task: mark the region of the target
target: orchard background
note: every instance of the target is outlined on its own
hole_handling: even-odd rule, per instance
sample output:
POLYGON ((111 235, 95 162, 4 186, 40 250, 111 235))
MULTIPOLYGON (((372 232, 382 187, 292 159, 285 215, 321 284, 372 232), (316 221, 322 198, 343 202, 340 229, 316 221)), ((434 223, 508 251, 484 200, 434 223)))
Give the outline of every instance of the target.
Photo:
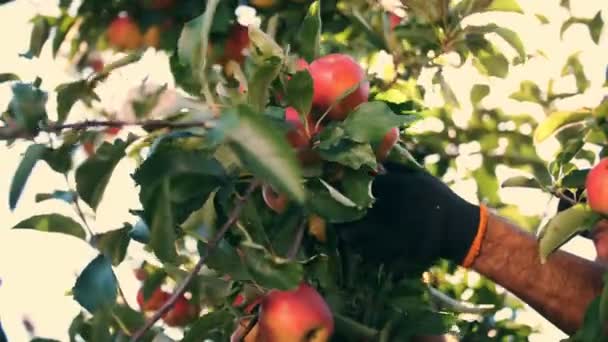
MULTIPOLYGON (((205 1, 178 0, 166 9, 156 11, 137 1, 85 2, 77 19, 78 2, 62 1, 63 11, 52 1, 16 1, 0 7, 3 25, 11 28, 3 41, 0 100, 4 109, 13 101, 13 113, 27 113, 18 124, 40 144, 58 151, 36 165, 25 183, 13 180, 23 178, 22 155, 33 143, 19 135, 9 148, 0 148, 2 188, 7 195, 0 199, 0 216, 6 229, 0 232, 0 319, 11 340, 24 341, 37 337, 67 340, 69 335, 97 333, 123 336, 139 327, 144 318, 135 299, 141 284, 132 272, 146 259, 150 273, 143 289, 152 290, 161 283, 170 292, 198 260, 197 240, 207 241, 213 228, 225 221, 224 211, 212 222, 184 183, 184 202, 163 208, 182 218, 198 212, 179 232, 187 232, 176 259, 165 245, 144 249, 145 238, 130 233, 132 226, 148 231, 137 215, 150 225, 155 204, 140 202, 140 189, 155 192, 154 177, 163 177, 160 168, 143 178, 151 182, 137 189, 130 175, 140 166, 153 142, 163 158, 179 158, 181 152, 214 147, 196 139, 202 127, 172 127, 171 133, 159 126, 124 127, 114 135, 95 125, 79 130, 37 134, 40 107, 18 107, 39 95, 36 78, 40 76, 39 88, 49 96, 43 104, 50 121, 166 120, 184 106, 191 109, 186 122, 205 118, 204 100, 210 97, 230 108, 241 101, 268 113, 268 126, 254 124, 253 140, 284 156, 291 153, 286 140, 265 139, 266 131, 286 129, 271 118, 280 118, 287 104, 306 107, 306 77, 299 73, 291 83, 296 56, 312 59, 335 51, 353 56, 365 69, 372 88, 370 100, 404 122, 400 146, 471 202, 483 201, 529 230, 536 230, 555 215, 558 191, 580 187, 583 171, 596 164, 606 140, 600 125, 606 110, 599 106, 604 96, 606 34, 602 35, 604 10, 595 1, 555 2, 540 5, 503 0, 454 2, 442 13, 442 1, 411 1, 403 19, 393 28, 389 9, 374 1, 322 1, 320 16, 308 14, 310 2, 283 1, 267 8, 239 8, 240 24, 257 24, 271 36, 256 34, 258 51, 245 58, 233 54, 245 77, 220 52, 245 38, 231 36, 238 1, 221 1, 211 26, 209 64, 220 63, 234 75, 210 65, 201 69, 197 43, 207 38, 199 20, 182 32, 182 24, 203 14, 205 1), (113 302, 123 298, 86 287, 68 294, 83 269, 95 259, 91 272, 113 284, 109 266, 97 259, 100 249, 115 264, 113 270, 131 308, 113 302), (123 9, 131 14, 142 36, 119 44, 127 48, 121 53, 108 43, 106 29, 123 9), (269 94, 262 92, 270 56, 290 61, 269 94), (111 315, 91 315, 77 303, 92 311, 107 304, 113 306, 111 315), (101 200, 95 186, 112 173, 101 200), (113 233, 95 237, 96 250, 82 240, 91 240, 86 226, 95 234, 113 233), (71 235, 8 228, 15 227, 57 230, 71 235), (319 51, 315 50, 316 25, 322 21, 319 51), (241 95, 245 78, 255 95, 241 95), (118 162, 115 167, 103 167, 105 157, 118 162), (200 91, 201 78, 210 85, 208 92, 200 91), (128 157, 120 157, 126 141, 128 157), (147 95, 138 97, 142 83, 147 95), (277 37, 278 45, 271 44, 270 36, 277 37), (70 192, 78 189, 78 201, 70 192)), ((380 301, 382 315, 371 316, 356 309, 375 283, 364 268, 353 274, 357 289, 332 280, 320 256, 332 246, 306 233, 297 262, 275 263, 292 248, 299 226, 289 222, 290 212, 281 215, 287 221, 273 222, 258 190, 248 203, 261 211, 261 223, 230 230, 225 258, 217 258, 189 290, 191 296, 220 314, 187 320, 185 328, 168 328, 163 332, 176 340, 203 330, 218 340, 228 339, 245 308, 231 305, 245 287, 291 287, 306 274, 336 311, 355 322, 359 330, 336 325, 336 338, 348 339, 349 331, 364 334, 374 330, 403 335, 427 332, 458 331, 479 340, 502 334, 525 338, 536 321, 512 298, 473 273, 441 263, 425 275, 429 286, 472 306, 444 299, 412 275, 380 301), (233 281, 244 268, 226 261, 243 240, 254 243, 243 281, 233 281), (403 331, 394 331, 389 323, 395 308, 409 312, 416 324, 401 324, 403 331), (285 239, 272 245, 282 252, 257 248, 265 231, 285 239), (292 228, 282 235, 273 230, 279 226, 292 228)), ((238 157, 248 159, 244 169, 282 189, 291 190, 288 157, 275 159, 236 147, 238 157)), ((583 254, 593 249, 587 241, 572 241, 567 247, 583 254)), ((345 199, 327 190, 325 200, 343 206, 345 199)), ((545 324, 540 340, 560 337, 545 324)), ((151 338, 167 326, 154 327, 151 338)), ((241 148, 249 143, 231 137, 241 148)), ((351 158, 338 160, 337 164, 351 164, 351 158)), ((316 184, 315 191, 334 189, 316 184)), ((216 140, 221 145, 225 137, 211 134, 216 140)), ((547 250, 561 243, 559 235, 547 250)), ((328 220, 340 215, 324 212, 328 220)), ((230 207, 228 199, 219 206, 230 207)), ((302 215, 296 208, 295 221, 302 215)))

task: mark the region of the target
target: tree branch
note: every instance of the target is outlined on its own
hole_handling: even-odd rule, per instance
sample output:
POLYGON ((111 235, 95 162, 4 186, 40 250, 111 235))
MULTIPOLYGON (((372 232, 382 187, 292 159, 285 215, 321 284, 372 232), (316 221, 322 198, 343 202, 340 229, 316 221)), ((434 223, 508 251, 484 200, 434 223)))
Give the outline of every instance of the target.
MULTIPOLYGON (((86 120, 84 121, 66 124, 50 124, 49 126, 40 128, 40 132, 57 133, 67 129, 81 130, 89 128, 102 127, 113 127, 136 126, 151 130, 165 128, 177 129, 180 128, 190 128, 197 127, 212 128, 214 124, 210 120, 206 121, 197 121, 175 122, 167 120, 149 120, 134 122, 115 120, 86 120)), ((29 137, 31 135, 22 128, 10 126, 0 126, 0 140, 5 140, 29 137)))
POLYGON ((247 189, 242 197, 237 197, 236 204, 225 223, 209 242, 207 247, 204 251, 196 265, 170 297, 156 313, 132 336, 131 341, 133 342, 137 341, 163 316, 170 310, 178 299, 185 293, 187 288, 195 277, 200 271, 209 255, 215 248, 219 242, 224 236, 229 229, 238 219, 243 209, 245 203, 253 192, 260 184, 259 182, 254 180, 247 189))
POLYGON ((302 243, 303 238, 306 228, 307 224, 307 220, 303 219, 302 223, 299 225, 293 243, 288 252, 286 256, 288 260, 293 261, 297 255, 298 252, 302 243))

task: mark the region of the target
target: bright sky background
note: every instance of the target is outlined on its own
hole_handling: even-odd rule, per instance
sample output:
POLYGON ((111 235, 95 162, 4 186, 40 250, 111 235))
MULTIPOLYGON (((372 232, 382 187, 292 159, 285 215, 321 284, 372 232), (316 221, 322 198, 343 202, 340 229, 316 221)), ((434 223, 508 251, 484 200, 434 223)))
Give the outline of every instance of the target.
MULTIPOLYGON (((35 193, 66 189, 65 181, 41 162, 36 168, 14 213, 8 210, 8 191, 13 174, 26 145, 17 143, 11 150, 0 144, 0 194, 0 222, 0 318, 11 341, 29 341, 21 322, 24 317, 31 319, 39 336, 67 340, 67 327, 80 308, 65 292, 72 287, 77 274, 97 253, 80 240, 60 235, 8 229, 21 220, 35 214, 54 212, 73 216, 73 209, 65 203, 49 201, 38 204, 34 202, 35 193)), ((560 25, 567 17, 567 12, 558 6, 559 1, 519 1, 528 15, 523 17, 508 14, 477 17, 475 21, 491 21, 511 28, 519 32, 528 51, 543 50, 550 59, 537 58, 522 66, 514 68, 506 80, 494 79, 477 76, 470 66, 445 72, 450 84, 459 84, 454 90, 459 98, 468 100, 470 87, 475 83, 488 83, 493 91, 484 101, 485 105, 505 107, 508 113, 527 113, 542 117, 540 107, 507 99, 508 95, 518 89, 520 81, 528 79, 535 81, 544 89, 549 78, 558 76, 568 55, 576 51, 582 51, 580 58, 591 81, 591 88, 582 96, 559 103, 562 109, 573 109, 583 105, 594 106, 605 95, 601 86, 604 81, 608 35, 604 34, 599 45, 593 44, 585 26, 576 25, 566 32, 562 42, 559 38, 560 25), (552 20, 551 24, 542 26, 534 17, 535 12, 542 14, 552 20)), ((13 72, 25 80, 32 80, 37 76, 42 76, 44 89, 51 90, 57 85, 78 77, 69 70, 63 61, 51 61, 48 45, 40 59, 31 61, 18 57, 18 53, 26 51, 31 29, 28 21, 35 12, 55 15, 55 0, 18 0, 8 5, 0 6, 0 21, 5 28, 0 51, 0 72, 13 72)), ((113 74, 107 82, 98 88, 103 103, 110 109, 120 111, 129 90, 147 77, 150 82, 173 84, 164 54, 148 51, 142 63, 124 68, 113 74)), ((105 198, 98 210, 92 229, 98 232, 119 228, 124 221, 132 221, 126 210, 138 207, 137 195, 129 175, 134 163, 125 160, 118 167, 107 190, 105 198)), ((537 191, 500 190, 503 201, 519 205, 526 214, 541 214, 554 209, 555 205, 547 206, 550 197, 537 191)), ((527 311, 518 319, 542 327, 542 333, 533 337, 532 341, 556 341, 565 336, 533 312, 527 311)), ((608 2, 595 0, 572 1, 573 14, 582 17, 593 17, 600 6, 604 6, 604 21, 608 22, 608 2)), ((134 260, 128 260, 116 270, 123 289, 130 300, 134 299, 138 286, 132 275, 134 260)), ((566 246, 568 250, 588 258, 596 257, 592 244, 586 239, 576 239, 566 246)), ((466 199, 476 202, 474 183, 457 181, 453 188, 466 199)), ((471 166, 477 163, 473 157, 464 155, 458 159, 458 171, 452 176, 456 181, 465 174, 471 166)), ((0 108, 6 108, 11 97, 8 85, 0 85, 0 108)), ((574 80, 566 78, 555 83, 559 90, 573 89, 574 80)), ((472 110, 465 100, 462 109, 454 115, 464 121, 472 110)), ((554 150, 550 144, 539 147, 539 153, 548 160, 554 150)), ((502 179, 515 173, 511 170, 501 167, 496 174, 502 179)), ((132 243, 130 252, 141 260, 140 245, 132 243)), ((84 112, 75 108, 70 119, 76 119, 84 112)), ((53 113, 55 104, 51 96, 49 112, 53 113)), ((429 104, 436 103, 437 99, 431 94, 428 99, 429 104)), ((514 54, 507 46, 503 51, 514 54)))

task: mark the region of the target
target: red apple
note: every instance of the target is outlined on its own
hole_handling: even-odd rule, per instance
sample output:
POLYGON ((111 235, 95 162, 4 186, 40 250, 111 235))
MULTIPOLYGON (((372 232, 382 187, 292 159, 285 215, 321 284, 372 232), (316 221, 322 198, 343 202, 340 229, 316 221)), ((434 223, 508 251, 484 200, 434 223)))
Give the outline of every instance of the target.
POLYGON ((163 317, 164 322, 168 325, 173 327, 180 326, 184 326, 194 320, 198 315, 200 311, 199 307, 195 304, 191 303, 183 296, 180 296, 177 300, 173 306, 163 317))
POLYGON ((260 340, 266 342, 289 342, 312 341, 319 342, 328 341, 334 331, 334 323, 332 314, 326 302, 316 290, 309 285, 302 283, 297 289, 289 291, 273 290, 264 297, 261 303, 259 319, 259 332, 260 340))
POLYGON ((147 29, 143 37, 143 42, 145 46, 149 47, 158 48, 160 45, 160 41, 161 29, 159 26, 153 25, 147 29))
POLYGON ((113 20, 107 30, 107 36, 110 44, 119 49, 135 49, 140 47, 143 39, 139 28, 136 22, 128 16, 120 16, 113 20))
POLYGON ((335 120, 342 120, 355 108, 362 103, 367 101, 369 96, 369 84, 365 72, 361 67, 352 57, 342 54, 332 54, 319 58, 311 63, 309 67, 309 71, 313 80, 313 86, 314 90, 313 99, 313 105, 323 112, 335 104, 328 114, 329 118, 335 120), (358 85, 358 87, 346 97, 338 101, 345 93, 358 85))
POLYGON ((88 61, 88 65, 93 69, 93 71, 98 73, 102 71, 104 67, 104 63, 102 59, 100 58, 93 58, 88 61))
POLYGON ((262 186, 262 194, 264 201, 268 207, 274 211, 279 214, 283 213, 286 210, 288 202, 289 201, 287 196, 283 194, 276 193, 270 185, 266 184, 262 186))
POLYGON ((105 129, 105 133, 110 136, 114 136, 118 134, 122 128, 122 127, 117 126, 113 126, 111 127, 107 127, 109 128, 105 129))
POLYGON ((601 220, 594 229, 593 234, 593 239, 596 250, 597 255, 595 260, 604 264, 608 263, 608 220, 601 220))
POLYGON ((160 288, 157 288, 147 300, 144 299, 143 288, 138 291, 137 296, 137 301, 140 307, 144 311, 153 311, 157 310, 167 301, 170 296, 170 294, 164 291, 160 288))
MULTIPOLYGON (((135 278, 140 281, 144 281, 147 277, 147 271, 142 267, 135 269, 134 272, 135 278)), ((138 295, 139 297, 139 294, 138 295)))
POLYGON ((395 29, 401 22, 402 18, 393 13, 390 13, 389 16, 389 23, 391 31, 395 29))
POLYGON ((83 143, 83 148, 88 157, 90 157, 95 154, 95 143, 91 141, 87 141, 83 143))
POLYGON ((589 205, 593 211, 603 215, 608 215, 608 158, 605 158, 589 172, 586 181, 587 197, 589 205))
POLYGON ((386 134, 380 144, 376 147, 375 151, 376 157, 378 161, 382 161, 386 159, 390 151, 399 139, 399 129, 396 127, 394 127, 386 134))
POLYGON ((327 236, 326 227, 327 225, 325 219, 317 215, 313 214, 309 216, 308 227, 309 234, 316 238, 319 242, 327 242, 327 236))
POLYGON ((297 111, 291 107, 287 107, 285 113, 285 119, 293 128, 287 134, 287 138, 290 143, 293 147, 297 149, 302 148, 306 148, 310 147, 311 139, 318 132, 315 128, 316 123, 313 118, 309 115, 306 116, 306 123, 307 127, 304 126, 297 111))
POLYGON ((244 50, 249 46, 250 42, 248 31, 248 28, 239 24, 234 24, 230 31, 224 47, 224 55, 222 59, 223 63, 225 63, 230 60, 233 60, 241 64, 245 60, 244 50))

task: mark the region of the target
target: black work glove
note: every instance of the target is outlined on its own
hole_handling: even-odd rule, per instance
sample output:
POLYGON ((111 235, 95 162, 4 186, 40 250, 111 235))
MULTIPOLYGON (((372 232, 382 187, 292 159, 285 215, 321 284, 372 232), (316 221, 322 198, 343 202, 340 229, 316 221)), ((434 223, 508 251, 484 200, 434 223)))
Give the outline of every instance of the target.
POLYGON ((385 173, 377 176, 373 182, 372 191, 376 201, 365 217, 361 220, 337 226, 337 231, 344 244, 363 256, 365 260, 393 265, 407 263, 429 266, 441 257, 461 264, 470 248, 477 234, 480 218, 480 208, 469 203, 457 195, 442 182, 431 175, 422 171, 415 171, 399 164, 387 164, 385 173))

